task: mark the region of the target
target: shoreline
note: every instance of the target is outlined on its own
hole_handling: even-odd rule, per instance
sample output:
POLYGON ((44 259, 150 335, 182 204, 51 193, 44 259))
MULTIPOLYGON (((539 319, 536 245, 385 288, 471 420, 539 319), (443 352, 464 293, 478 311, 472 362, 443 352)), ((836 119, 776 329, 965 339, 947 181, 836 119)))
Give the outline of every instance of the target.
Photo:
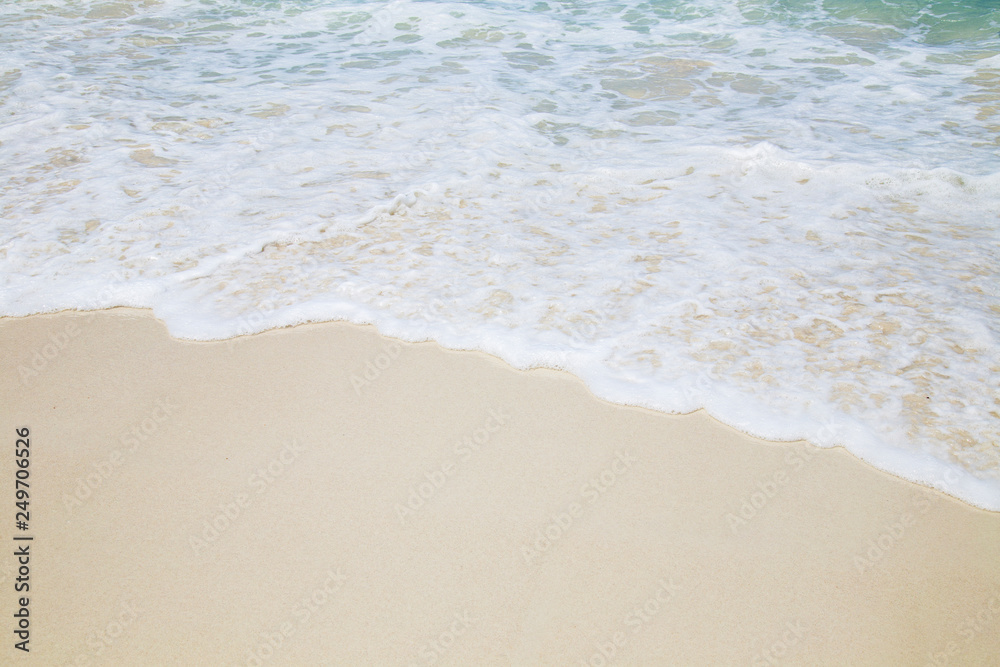
MULTIPOLYGON (((230 336, 213 338, 179 337, 167 331, 171 339, 183 343, 225 343, 232 346, 235 341, 262 334, 291 330, 306 326, 343 325, 371 328, 378 336, 408 345, 434 344, 446 352, 481 354, 518 372, 550 371, 564 373, 585 385, 588 393, 597 400, 615 406, 644 410, 671 417, 703 413, 715 422, 749 437, 776 444, 804 442, 821 449, 840 448, 864 464, 886 474, 941 493, 969 506, 991 512, 1000 513, 1000 490, 992 480, 979 478, 964 469, 952 467, 927 453, 893 447, 874 438, 871 432, 836 418, 829 418, 817 427, 804 426, 794 419, 795 426, 784 424, 775 430, 760 429, 756 419, 747 417, 745 410, 732 411, 711 398, 706 399, 708 404, 689 411, 674 412, 645 399, 640 401, 614 390, 611 395, 594 388, 592 382, 601 382, 573 368, 556 365, 519 365, 497 352, 463 345, 455 340, 444 343, 431 338, 409 339, 395 329, 386 334, 381 323, 357 323, 347 319, 294 320, 290 323, 273 325, 270 329, 257 330, 264 320, 253 321, 244 319, 239 332, 230 336)), ((34 351, 30 359, 23 359, 18 368, 23 382, 29 380, 48 364, 47 355, 58 355, 60 350, 58 338, 68 340, 76 334, 69 331, 61 331, 34 351)), ((151 308, 117 307, 84 311, 72 309, 26 315, 0 317, 0 321, 67 314, 91 317, 98 313, 143 313, 167 325, 151 308)), ((380 369, 369 366, 352 381, 357 388, 368 384, 364 374, 380 374, 380 369)), ((757 406, 758 410, 768 411, 767 407, 757 406)), ((690 388, 681 390, 687 395, 690 388)))
MULTIPOLYGON (((386 339, 370 327, 337 322, 301 325, 218 342, 174 340, 149 310, 119 309, 0 318, 4 433, 31 428, 34 520, 31 658, 41 664, 190 664, 192 658, 218 664, 633 664, 985 664, 1000 636, 1000 515, 877 470, 840 448, 823 449, 804 443, 771 443, 741 433, 699 412, 679 417, 600 401, 569 373, 551 370, 518 371, 490 355, 386 339), (18 372, 37 350, 45 361, 34 375, 18 372)), ((5 456, 0 494, 13 497, 14 460, 5 456)), ((16 595, 6 585, 1 604, 12 620, 16 595)))

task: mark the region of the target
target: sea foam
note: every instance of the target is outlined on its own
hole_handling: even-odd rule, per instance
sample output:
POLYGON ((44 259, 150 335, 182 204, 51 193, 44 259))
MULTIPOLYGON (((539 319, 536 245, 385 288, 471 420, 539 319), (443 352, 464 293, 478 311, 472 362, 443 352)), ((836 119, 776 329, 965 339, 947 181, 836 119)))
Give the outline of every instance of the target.
POLYGON ((933 3, 918 18, 879 3, 839 3, 837 12, 785 3, 456 3, 398 2, 20 3, 0 7, 5 50, 0 57, 0 163, 3 170, 0 314, 13 315, 125 305, 152 308, 179 338, 220 339, 303 322, 337 319, 376 324, 385 335, 489 352, 520 368, 553 367, 572 371, 603 399, 677 413, 701 409, 754 436, 843 446, 876 467, 1000 511, 1000 360, 997 221, 1000 209, 996 146, 1000 91, 996 11, 978 4, 933 3))

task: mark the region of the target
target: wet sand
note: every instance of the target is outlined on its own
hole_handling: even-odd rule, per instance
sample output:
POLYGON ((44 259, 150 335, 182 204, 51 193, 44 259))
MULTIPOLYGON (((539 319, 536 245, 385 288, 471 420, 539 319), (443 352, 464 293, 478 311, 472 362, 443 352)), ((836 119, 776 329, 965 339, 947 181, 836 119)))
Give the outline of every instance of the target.
POLYGON ((0 319, 2 431, 9 440, 0 480, 6 555, 0 558, 5 664, 92 665, 985 665, 996 661, 1000 644, 1000 516, 875 470, 842 450, 752 439, 700 413, 674 417, 596 400, 577 378, 554 370, 518 371, 487 355, 393 341, 370 328, 338 323, 307 325, 213 344, 174 340, 148 310, 117 310, 0 319), (27 428, 30 442, 30 520, 25 531, 15 529, 16 429, 27 428), (28 597, 30 654, 17 650, 15 629, 20 597, 28 597), (28 592, 18 593, 15 549, 30 543, 28 592))

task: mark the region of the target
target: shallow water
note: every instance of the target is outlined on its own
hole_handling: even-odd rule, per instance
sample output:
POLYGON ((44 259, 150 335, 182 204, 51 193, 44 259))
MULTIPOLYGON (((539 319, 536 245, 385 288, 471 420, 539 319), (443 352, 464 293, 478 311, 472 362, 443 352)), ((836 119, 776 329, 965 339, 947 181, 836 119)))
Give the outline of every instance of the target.
POLYGON ((519 367, 546 366, 570 369, 603 398, 676 413, 706 407, 713 416, 757 436, 843 446, 882 469, 934 486, 983 507, 1000 511, 1000 291, 1000 159, 1000 11, 991 2, 727 1, 699 2, 21 2, 0 6, 0 211, 0 314, 11 315, 123 305, 152 307, 178 337, 213 340, 299 322, 336 319, 375 323, 387 335, 491 352, 519 367))

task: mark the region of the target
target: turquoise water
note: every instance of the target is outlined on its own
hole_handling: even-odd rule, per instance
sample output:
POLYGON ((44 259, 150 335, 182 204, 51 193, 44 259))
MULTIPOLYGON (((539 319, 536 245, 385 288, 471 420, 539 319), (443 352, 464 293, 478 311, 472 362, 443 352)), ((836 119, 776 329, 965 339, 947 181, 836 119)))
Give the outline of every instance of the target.
POLYGON ((494 353, 518 367, 548 366, 571 370, 603 398, 675 413, 704 408, 721 420, 758 436, 844 446, 880 468, 1000 510, 1000 297, 998 293, 1000 189, 1000 9, 987 2, 167 2, 22 2, 0 6, 0 212, 0 313, 10 315, 127 305, 153 308, 177 337, 213 340, 305 321, 340 319, 374 323, 387 335, 494 353))

